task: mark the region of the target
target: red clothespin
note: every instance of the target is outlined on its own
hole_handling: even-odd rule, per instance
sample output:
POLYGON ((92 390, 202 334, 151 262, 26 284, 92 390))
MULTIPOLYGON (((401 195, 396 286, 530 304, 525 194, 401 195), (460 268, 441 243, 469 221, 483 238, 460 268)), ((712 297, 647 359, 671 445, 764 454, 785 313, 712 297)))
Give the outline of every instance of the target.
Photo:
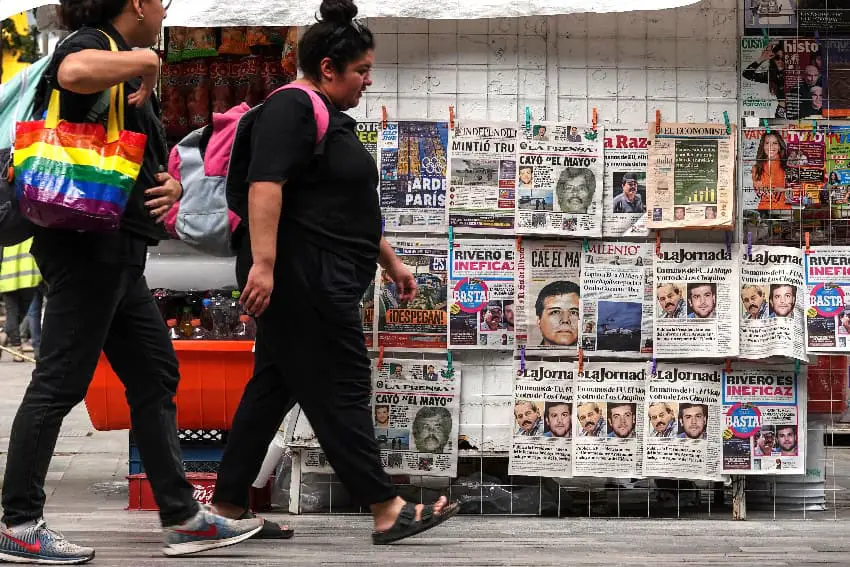
POLYGON ((598 115, 597 108, 593 106, 592 113, 592 128, 594 131, 597 130, 598 119, 598 115))
POLYGON ((806 232, 804 236, 805 240, 805 254, 809 254, 810 252, 810 233, 806 232))
POLYGON ((578 352, 578 373, 581 374, 583 373, 583 369, 584 359, 583 349, 579 349, 578 352))
POLYGON ((518 252, 521 248, 522 242, 522 235, 518 235, 516 238, 516 244, 518 252))
POLYGON ((656 232, 656 236, 655 249, 656 254, 659 258, 661 255, 661 235, 660 231, 656 232))
POLYGON ((380 372, 380 370, 383 364, 384 356, 384 349, 385 347, 383 345, 379 347, 379 352, 377 362, 377 368, 380 372))
POLYGON ((387 111, 386 106, 382 106, 382 128, 385 129, 387 128, 387 111))
POLYGON ((729 359, 727 358, 725 362, 725 371, 727 374, 732 372, 732 366, 731 359, 729 359))
POLYGON ((658 110, 657 108, 655 117, 656 129, 656 134, 660 134, 661 132, 661 112, 659 108, 658 110))
POLYGON ((449 128, 454 130, 455 116, 454 106, 449 106, 449 128))

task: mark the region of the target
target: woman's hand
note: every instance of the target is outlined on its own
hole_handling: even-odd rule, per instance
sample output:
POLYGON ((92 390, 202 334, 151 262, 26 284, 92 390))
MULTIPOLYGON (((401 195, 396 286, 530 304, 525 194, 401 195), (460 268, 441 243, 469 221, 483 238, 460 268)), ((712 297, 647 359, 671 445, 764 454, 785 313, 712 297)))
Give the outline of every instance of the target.
POLYGON ((157 173, 156 178, 162 185, 147 190, 145 193, 147 199, 146 206, 150 211, 150 215, 156 218, 157 223, 162 222, 166 214, 171 208, 175 202, 179 200, 182 195, 183 189, 181 184, 167 173, 157 173))
POLYGON ((259 317, 266 309, 270 303, 270 299, 274 284, 273 266, 263 263, 254 263, 249 272, 246 285, 242 293, 241 301, 247 313, 255 317, 259 317))
POLYGON ((400 261, 396 259, 386 271, 397 287, 399 301, 409 301, 415 298, 418 287, 415 278, 407 267, 400 261))

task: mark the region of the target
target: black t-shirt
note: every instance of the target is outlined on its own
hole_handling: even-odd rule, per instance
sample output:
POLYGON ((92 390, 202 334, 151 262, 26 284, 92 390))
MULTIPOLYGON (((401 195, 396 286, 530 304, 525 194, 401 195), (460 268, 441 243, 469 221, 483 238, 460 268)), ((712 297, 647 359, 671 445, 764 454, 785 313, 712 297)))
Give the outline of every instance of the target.
MULTIPOLYGON (((36 233, 43 246, 51 241, 57 244, 64 240, 71 239, 88 251, 88 255, 109 259, 116 255, 123 254, 122 250, 127 247, 127 236, 140 238, 151 244, 169 238, 161 224, 157 224, 145 206, 145 190, 160 185, 155 176, 161 166, 167 166, 167 148, 164 131, 159 119, 160 105, 153 96, 141 107, 132 106, 126 103, 126 98, 141 86, 141 78, 134 78, 124 84, 125 103, 124 129, 145 134, 147 139, 142 167, 127 204, 119 233, 83 233, 72 231, 38 229, 36 233)), ((109 34, 115 41, 120 51, 132 50, 124 39, 111 25, 106 24, 95 28, 84 27, 57 46, 36 94, 35 109, 46 109, 50 89, 61 90, 60 107, 60 118, 73 122, 101 122, 105 126, 108 107, 108 92, 83 95, 64 90, 58 83, 58 69, 65 57, 73 53, 89 49, 111 50, 109 42, 99 29, 109 34)))
POLYGON ((260 109, 253 128, 248 182, 284 182, 281 217, 278 233, 278 249, 293 245, 301 238, 352 261, 364 270, 374 272, 381 235, 381 214, 377 192, 378 174, 374 159, 355 135, 355 120, 339 111, 322 95, 330 114, 330 123, 326 137, 317 149, 315 117, 310 97, 302 91, 292 89, 282 91, 270 97, 260 109))

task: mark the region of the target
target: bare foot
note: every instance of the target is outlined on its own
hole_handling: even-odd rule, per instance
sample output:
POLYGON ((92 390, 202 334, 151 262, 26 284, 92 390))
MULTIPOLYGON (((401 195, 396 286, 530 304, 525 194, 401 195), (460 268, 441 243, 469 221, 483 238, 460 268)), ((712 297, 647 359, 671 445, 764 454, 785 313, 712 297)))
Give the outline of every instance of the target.
MULTIPOLYGON (((373 505, 372 509, 375 531, 380 532, 389 530, 395 523, 401 510, 406 503, 403 499, 397 497, 394 499, 377 505, 373 505)), ((435 517, 439 516, 442 511, 448 502, 446 496, 442 496, 433 503, 435 517)), ((417 521, 421 520, 421 515, 424 508, 424 504, 417 504, 415 509, 416 513, 415 518, 417 521)))

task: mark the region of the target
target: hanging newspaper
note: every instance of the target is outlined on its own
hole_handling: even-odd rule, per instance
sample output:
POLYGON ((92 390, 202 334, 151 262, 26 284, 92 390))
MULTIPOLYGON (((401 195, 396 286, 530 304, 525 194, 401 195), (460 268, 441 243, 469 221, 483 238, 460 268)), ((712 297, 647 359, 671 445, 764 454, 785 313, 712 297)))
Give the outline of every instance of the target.
POLYGON ((849 351, 848 339, 850 339, 850 278, 850 247, 840 246, 810 247, 804 257, 806 296, 806 345, 808 354, 825 353, 845 353, 849 351))
POLYGON ((596 241, 582 254, 581 277, 581 296, 580 345, 586 355, 628 358, 647 358, 652 355, 653 326, 652 273, 650 247, 642 243, 596 241))
POLYGON ((832 0, 766 0, 745 0, 743 5, 745 29, 747 33, 762 34, 766 29, 774 33, 780 32, 792 34, 804 31, 829 30, 833 32, 850 32, 850 9, 840 1, 832 0))
POLYGON ((573 406, 573 390, 577 367, 575 362, 543 361, 519 363, 514 384, 514 433, 509 459, 509 474, 566 478, 572 476, 573 406))
POLYGON ((738 249, 723 245, 662 243, 660 254, 654 261, 655 310, 654 315, 654 353, 656 357, 696 358, 737 356, 739 352, 739 317, 735 314, 739 284, 738 249))
POLYGON ((735 127, 720 124, 661 124, 658 132, 652 122, 649 126, 649 145, 647 188, 648 225, 649 229, 732 228, 734 224, 735 166, 737 137, 735 127))
POLYGON ((385 230, 399 232, 446 232, 445 207, 446 201, 447 149, 448 127, 447 122, 411 121, 388 122, 381 132, 378 147, 378 162, 380 169, 380 203, 385 222, 385 230))
POLYGON ((527 329, 526 349, 530 350, 549 351, 553 354, 570 356, 576 354, 579 331, 581 287, 580 280, 581 243, 564 241, 533 241, 525 239, 521 242, 524 258, 523 273, 518 275, 524 283, 517 291, 517 308, 523 307, 525 314, 523 322, 527 329))
POLYGON ((643 475, 650 476, 689 479, 720 480, 722 462, 721 437, 724 426, 721 401, 721 366, 711 365, 659 363, 648 379, 645 407, 646 427, 643 475))
POLYGON ((449 132, 449 156, 450 170, 448 204, 448 226, 454 227, 455 232, 478 233, 512 234, 514 228, 516 173, 516 152, 517 124, 482 123, 462 122, 449 132))
POLYGON ((380 367, 373 369, 373 410, 376 438, 378 442, 384 467, 391 474, 417 474, 431 476, 456 476, 458 443, 459 403, 461 374, 458 368, 449 369, 445 361, 435 360, 393 360, 385 359, 380 367))
POLYGON ((830 201, 840 218, 847 218, 850 214, 850 123, 845 123, 839 124, 830 124, 826 138, 826 164, 827 184, 830 194, 830 201))
POLYGON ((622 237, 642 237, 648 235, 646 208, 646 177, 648 150, 648 140, 645 126, 626 127, 615 125, 605 127, 604 150, 604 161, 603 232, 603 236, 622 237))
POLYGON ((601 126, 596 130, 588 126, 553 123, 534 123, 531 128, 520 132, 518 151, 516 205, 516 232, 520 234, 540 234, 600 237, 602 233, 603 158, 603 130, 601 126))
POLYGON ((806 378, 805 365, 797 375, 793 366, 755 366, 737 363, 731 372, 724 372, 722 380, 724 429, 722 438, 723 474, 805 474, 805 449, 807 414, 806 378))
POLYGON ((360 311, 366 345, 368 349, 374 346, 375 340, 374 334, 375 330, 374 320, 375 316, 375 277, 373 277, 361 301, 360 311))
MULTIPOLYGON (((825 64, 829 72, 823 73, 822 88, 819 94, 815 88, 811 88, 811 107, 814 114, 818 114, 831 119, 850 117, 850 39, 844 38, 829 38, 824 42, 825 64)), ((848 22, 848 29, 850 29, 850 10, 845 10, 848 22)))
POLYGON ((807 361, 804 345, 804 314, 803 253, 799 249, 786 247, 752 246, 749 252, 746 247, 741 247, 740 300, 740 354, 741 358, 758 359, 774 356, 783 356, 807 361))
POLYGON ((407 240, 395 240, 391 242, 396 254, 414 275, 418 288, 416 296, 411 300, 403 300, 399 298, 397 287, 382 268, 379 272, 379 285, 377 290, 378 318, 378 346, 389 348, 447 348, 447 244, 446 240, 422 239, 417 241, 407 240))
POLYGON ((575 476, 634 478, 643 476, 643 461, 645 430, 644 406, 648 368, 644 363, 585 363, 583 371, 576 374, 573 413, 576 417, 576 431, 573 447, 573 472, 575 476))
POLYGON ((356 125, 356 132, 358 138, 364 147, 377 162, 378 158, 378 141, 380 136, 381 126, 380 122, 367 122, 358 122, 356 125))
POLYGON ((515 240, 487 240, 455 239, 452 244, 449 259, 449 348, 483 348, 513 350, 515 329, 514 304, 514 276, 516 245, 515 240))

